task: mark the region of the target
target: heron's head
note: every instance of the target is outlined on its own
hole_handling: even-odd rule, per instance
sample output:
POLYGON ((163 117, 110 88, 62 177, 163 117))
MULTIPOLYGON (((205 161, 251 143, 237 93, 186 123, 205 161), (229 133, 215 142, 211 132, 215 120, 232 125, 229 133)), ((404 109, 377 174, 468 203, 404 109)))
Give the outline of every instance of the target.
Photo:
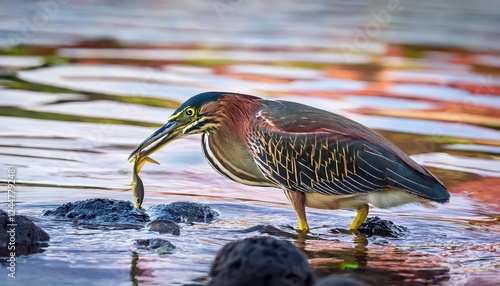
POLYGON ((167 122, 135 148, 129 157, 129 161, 133 157, 140 151, 140 157, 147 157, 169 143, 186 135, 207 132, 219 126, 222 118, 221 116, 224 111, 219 101, 224 97, 224 93, 220 92, 206 92, 194 96, 185 102, 169 117, 167 122), (156 142, 157 143, 145 150, 145 148, 156 142))

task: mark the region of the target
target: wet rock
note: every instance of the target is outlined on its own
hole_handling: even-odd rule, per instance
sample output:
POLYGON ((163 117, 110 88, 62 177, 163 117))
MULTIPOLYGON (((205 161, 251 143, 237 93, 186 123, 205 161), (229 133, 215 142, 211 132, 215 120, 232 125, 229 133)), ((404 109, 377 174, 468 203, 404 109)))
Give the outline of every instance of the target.
POLYGON ((328 231, 331 233, 337 234, 352 235, 352 232, 350 230, 343 228, 334 228, 328 231))
POLYGON ((275 286, 286 285, 314 285, 315 280, 313 272, 307 261, 306 256, 296 247, 291 242, 276 239, 271 237, 252 237, 225 245, 218 253, 213 263, 209 274, 211 278, 209 286, 221 285, 230 286, 271 285, 275 286))
POLYGON ((294 232, 288 232, 271 225, 257 225, 246 229, 235 231, 237 232, 244 233, 257 232, 261 234, 267 234, 275 236, 283 237, 284 238, 297 239, 299 236, 296 231, 292 228, 290 230, 294 232))
POLYGON ((330 275, 320 280, 315 286, 368 286, 368 284, 354 278, 336 275, 330 275))
POLYGON ((167 234, 180 235, 180 228, 178 224, 170 220, 156 220, 149 222, 146 226, 146 228, 150 231, 155 231, 161 234, 167 234))
POLYGON ((177 248, 167 240, 159 238, 153 238, 151 239, 136 239, 133 243, 133 250, 134 252, 145 251, 152 252, 160 254, 169 254, 173 252, 177 248))
POLYGON ((374 235, 388 237, 401 237, 409 233, 409 229, 403 226, 397 225, 392 222, 387 220, 383 220, 378 217, 371 217, 366 220, 358 230, 362 233, 369 236, 374 235))
POLYGON ((148 217, 143 209, 136 209, 134 205, 131 202, 118 200, 104 199, 96 198, 98 199, 90 199, 82 201, 71 202, 64 204, 53 210, 46 210, 43 215, 46 216, 52 216, 60 218, 76 220, 80 222, 99 225, 102 224, 116 224, 125 225, 129 224, 130 228, 134 228, 138 224, 142 224, 148 221, 148 217))
POLYGON ((171 220, 178 223, 183 222, 206 222, 208 223, 213 221, 220 215, 209 206, 197 203, 182 201, 169 204, 165 204, 157 205, 150 207, 147 211, 147 213, 151 219, 158 220, 171 220))
POLYGON ((0 210, 0 256, 10 256, 11 251, 15 251, 16 256, 42 252, 40 248, 46 242, 50 240, 49 234, 36 225, 28 218, 22 215, 15 215, 13 221, 10 220, 7 212, 0 210), (11 232, 15 240, 15 244, 11 244, 11 232), (10 224, 17 224, 14 226, 8 225, 10 224), (11 248, 15 245, 15 249, 11 248))

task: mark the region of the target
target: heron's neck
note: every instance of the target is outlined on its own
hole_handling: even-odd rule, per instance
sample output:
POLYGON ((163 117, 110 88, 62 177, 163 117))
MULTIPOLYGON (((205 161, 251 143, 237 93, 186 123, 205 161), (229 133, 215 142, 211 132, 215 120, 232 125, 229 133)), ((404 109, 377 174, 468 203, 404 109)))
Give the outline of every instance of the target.
POLYGON ((254 97, 238 95, 232 95, 230 94, 225 96, 225 98, 221 100, 221 110, 225 111, 220 115, 224 117, 220 123, 220 127, 215 131, 220 136, 232 138, 234 140, 238 140, 246 143, 247 137, 252 125, 254 122, 256 112, 259 106, 259 101, 254 97))
POLYGON ((225 111, 221 115, 219 126, 203 135, 202 144, 205 156, 214 169, 215 169, 224 176, 236 181, 247 185, 266 186, 272 186, 259 169, 254 160, 248 144, 248 134, 255 118, 255 111, 259 103, 255 99, 238 96, 234 98, 227 98, 220 102, 220 110, 225 111))

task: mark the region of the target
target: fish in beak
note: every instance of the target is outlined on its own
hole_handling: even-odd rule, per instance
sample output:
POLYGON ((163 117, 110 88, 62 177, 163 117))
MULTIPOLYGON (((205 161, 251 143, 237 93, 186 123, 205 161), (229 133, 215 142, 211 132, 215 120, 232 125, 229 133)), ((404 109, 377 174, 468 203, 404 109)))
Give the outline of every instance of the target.
POLYGON ((133 189, 134 203, 137 208, 140 208, 144 197, 144 186, 142 181, 138 175, 145 162, 151 162, 159 165, 159 163, 149 157, 153 153, 169 143, 185 135, 186 129, 193 126, 197 118, 194 108, 190 107, 185 108, 181 108, 172 115, 166 123, 147 138, 133 150, 128 159, 131 162, 135 161, 134 164, 132 183, 133 189))
POLYGON ((142 168, 146 162, 150 162, 155 164, 160 165, 157 161, 149 157, 145 157, 138 154, 133 160, 135 161, 132 176, 132 182, 131 182, 133 197, 133 202, 136 208, 140 210, 144 197, 144 186, 142 180, 138 175, 142 168))

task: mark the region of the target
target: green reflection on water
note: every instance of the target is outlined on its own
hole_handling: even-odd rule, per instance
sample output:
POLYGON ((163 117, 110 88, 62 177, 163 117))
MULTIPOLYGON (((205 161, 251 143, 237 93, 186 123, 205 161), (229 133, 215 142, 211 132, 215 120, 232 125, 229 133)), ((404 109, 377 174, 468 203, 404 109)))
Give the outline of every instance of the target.
POLYGON ((11 89, 15 89, 58 94, 67 94, 67 93, 84 95, 88 98, 84 101, 105 100, 119 102, 150 106, 167 108, 176 109, 181 103, 177 101, 173 100, 150 97, 138 96, 114 95, 90 92, 85 92, 41 84, 24 81, 14 76, 5 75, 7 76, 0 76, 0 83, 6 87, 11 89))
POLYGON ((22 109, 13 107, 0 107, 0 116, 5 116, 18 117, 38 119, 63 121, 82 122, 96 123, 109 124, 132 125, 148 127, 156 127, 160 126, 159 124, 149 123, 140 121, 116 119, 93 117, 75 115, 55 113, 43 111, 39 111, 27 110, 22 109))

